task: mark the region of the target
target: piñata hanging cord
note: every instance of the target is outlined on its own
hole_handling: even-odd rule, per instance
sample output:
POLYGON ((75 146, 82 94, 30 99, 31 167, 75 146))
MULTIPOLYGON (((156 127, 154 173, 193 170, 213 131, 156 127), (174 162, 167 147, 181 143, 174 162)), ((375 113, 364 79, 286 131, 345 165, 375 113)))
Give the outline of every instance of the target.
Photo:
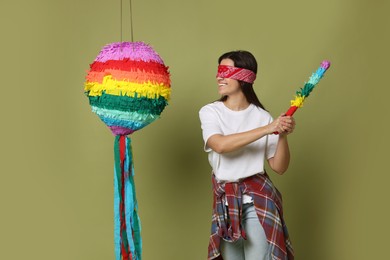
MULTIPOLYGON (((129 0, 129 7, 130 25, 130 38, 131 42, 134 42, 133 27, 133 22, 132 5, 132 0, 129 0)), ((123 40, 123 4, 123 0, 119 0, 120 2, 120 41, 122 44, 123 40)), ((122 49, 121 50, 122 52, 122 49)))
MULTIPOLYGON (((285 116, 292 116, 298 109, 302 107, 305 100, 310 94, 314 88, 324 75, 324 74, 330 66, 330 62, 326 60, 324 60, 319 67, 316 72, 312 74, 308 82, 306 82, 303 88, 300 88, 300 90, 296 91, 295 99, 291 101, 291 105, 287 112, 286 111, 285 116)), ((278 132, 274 132, 274 134, 278 134, 278 132)))

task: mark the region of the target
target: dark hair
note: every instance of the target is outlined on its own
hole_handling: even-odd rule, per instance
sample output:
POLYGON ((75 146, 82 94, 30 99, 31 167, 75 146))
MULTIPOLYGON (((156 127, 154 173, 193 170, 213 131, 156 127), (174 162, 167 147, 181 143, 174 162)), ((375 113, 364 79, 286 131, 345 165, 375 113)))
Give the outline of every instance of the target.
MULTIPOLYGON (((257 62, 254 56, 248 51, 239 50, 235 51, 228 52, 220 56, 218 60, 219 65, 223 59, 231 59, 234 63, 235 67, 248 69, 252 71, 257 75, 257 66, 258 68, 257 62)), ((242 91, 248 102, 257 106, 265 110, 264 106, 262 105, 255 92, 253 88, 253 84, 241 81, 239 81, 240 86, 242 91)), ((218 101, 227 101, 227 96, 222 96, 218 101)))

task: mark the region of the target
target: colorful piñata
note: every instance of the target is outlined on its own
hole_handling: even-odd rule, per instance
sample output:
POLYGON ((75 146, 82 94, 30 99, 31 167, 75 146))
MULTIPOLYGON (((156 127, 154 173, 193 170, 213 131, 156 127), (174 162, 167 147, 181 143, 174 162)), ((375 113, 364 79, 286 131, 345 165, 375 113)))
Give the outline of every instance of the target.
POLYGON ((142 42, 119 42, 105 45, 100 53, 90 66, 90 70, 86 76, 85 91, 93 111, 111 130, 116 137, 114 146, 115 154, 115 176, 114 180, 115 186, 114 202, 115 222, 115 248, 117 260, 141 260, 142 248, 142 242, 140 234, 140 223, 138 215, 138 207, 135 193, 134 176, 131 147, 131 139, 127 136, 151 123, 158 118, 168 103, 171 91, 170 84, 170 77, 168 69, 158 54, 154 51, 152 47, 142 42))

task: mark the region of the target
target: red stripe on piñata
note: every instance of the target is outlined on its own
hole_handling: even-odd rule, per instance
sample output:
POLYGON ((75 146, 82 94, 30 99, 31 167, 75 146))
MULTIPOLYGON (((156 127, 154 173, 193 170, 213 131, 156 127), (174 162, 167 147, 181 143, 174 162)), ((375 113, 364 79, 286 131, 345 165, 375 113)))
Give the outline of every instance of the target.
POLYGON ((90 71, 86 77, 87 82, 96 82, 101 84, 103 82, 103 78, 108 75, 111 75, 114 80, 121 81, 127 81, 141 84, 146 82, 150 82, 154 84, 161 84, 170 87, 170 81, 169 74, 158 74, 147 72, 143 72, 139 70, 135 72, 131 71, 111 70, 106 70, 101 72, 99 71, 90 71))
POLYGON ((135 71, 139 70, 147 72, 152 72, 156 74, 168 74, 168 67, 163 64, 162 64, 155 62, 133 61, 128 59, 124 59, 122 60, 109 60, 105 62, 93 62, 90 66, 90 71, 97 71, 114 70, 131 71, 135 71))

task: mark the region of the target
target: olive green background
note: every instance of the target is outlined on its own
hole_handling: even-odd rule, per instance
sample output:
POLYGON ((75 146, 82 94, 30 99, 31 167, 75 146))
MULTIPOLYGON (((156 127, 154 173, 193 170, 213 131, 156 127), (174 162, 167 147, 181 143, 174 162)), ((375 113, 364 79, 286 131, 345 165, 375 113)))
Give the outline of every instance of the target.
MULTIPOLYGON (((384 259, 388 257, 389 183, 388 157, 389 137, 389 118, 385 103, 389 98, 389 0, 284 0, 280 1, 184 0, 133 0, 134 40, 150 43, 170 67, 172 83, 172 98, 161 119, 132 135, 138 200, 142 224, 145 260, 206 259, 210 225, 211 203, 210 167, 203 149, 198 111, 204 105, 218 98, 215 80, 217 59, 223 52, 239 49, 249 50, 256 56, 260 65, 260 71, 255 87, 259 97, 274 117, 285 111, 293 95, 317 68, 323 59, 329 59, 333 65, 296 115, 297 129, 289 138, 292 159, 289 170, 284 176, 269 174, 284 196, 285 215, 298 260, 384 259)), ((69 260, 100 260, 114 259, 113 238, 113 137, 109 130, 91 111, 83 90, 84 78, 90 64, 105 44, 120 41, 120 0, 60 0, 4 1, 0 3, 1 51, 1 97, 0 230, 0 259, 69 260)), ((123 40, 130 40, 128 1, 123 2, 123 40)))

